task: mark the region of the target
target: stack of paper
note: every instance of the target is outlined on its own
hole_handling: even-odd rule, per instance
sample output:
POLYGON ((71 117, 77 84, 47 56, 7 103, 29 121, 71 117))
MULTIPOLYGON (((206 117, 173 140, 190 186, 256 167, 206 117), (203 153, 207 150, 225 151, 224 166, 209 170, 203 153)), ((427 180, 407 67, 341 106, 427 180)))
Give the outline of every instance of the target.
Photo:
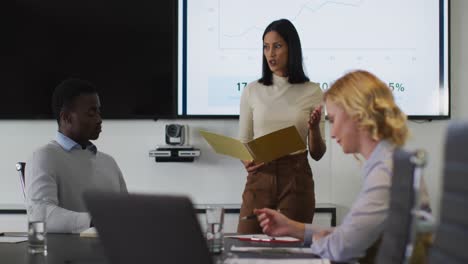
POLYGON ((28 240, 28 238, 22 237, 12 237, 4 236, 0 236, 0 243, 16 243, 23 242, 28 240))
POLYGON ((330 264, 330 261, 325 259, 270 259, 248 258, 232 258, 224 261, 225 264, 330 264))
POLYGON ((96 229, 93 227, 87 229, 86 230, 81 232, 80 235, 80 237, 98 237, 98 235, 96 229))

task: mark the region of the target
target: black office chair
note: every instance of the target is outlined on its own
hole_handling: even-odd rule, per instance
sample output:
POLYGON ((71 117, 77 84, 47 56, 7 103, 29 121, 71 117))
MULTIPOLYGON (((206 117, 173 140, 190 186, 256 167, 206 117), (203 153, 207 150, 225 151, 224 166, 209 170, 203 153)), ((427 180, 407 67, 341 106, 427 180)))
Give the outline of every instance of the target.
POLYGON ((23 193, 24 198, 26 199, 25 186, 25 169, 26 163, 24 162, 17 162, 16 165, 16 169, 18 173, 20 180, 23 193))
POLYGON ((443 174, 444 182, 441 206, 441 213, 440 222, 436 232, 434 244, 430 251, 429 260, 430 263, 468 263, 468 165, 468 123, 454 123, 449 126, 446 138, 445 153, 445 161, 443 174))
POLYGON ((393 168, 392 184, 390 192, 390 201, 389 212, 383 236, 376 259, 379 264, 407 263, 412 255, 413 249, 413 244, 416 236, 418 221, 421 214, 420 209, 421 208, 420 195, 422 176, 422 172, 426 162, 426 155, 424 151, 417 151, 413 153, 398 149, 394 151, 393 160, 393 168))

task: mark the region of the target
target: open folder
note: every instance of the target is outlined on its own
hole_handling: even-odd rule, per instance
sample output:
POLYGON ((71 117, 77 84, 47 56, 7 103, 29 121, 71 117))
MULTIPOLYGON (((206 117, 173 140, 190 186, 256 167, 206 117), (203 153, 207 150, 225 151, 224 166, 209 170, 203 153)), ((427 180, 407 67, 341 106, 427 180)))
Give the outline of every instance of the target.
POLYGON ((268 162, 297 151, 306 149, 305 144, 295 126, 291 126, 273 132, 257 138, 246 143, 243 143, 237 139, 221 135, 206 131, 200 130, 200 133, 217 153, 230 156, 242 160, 253 160, 257 162, 268 162))

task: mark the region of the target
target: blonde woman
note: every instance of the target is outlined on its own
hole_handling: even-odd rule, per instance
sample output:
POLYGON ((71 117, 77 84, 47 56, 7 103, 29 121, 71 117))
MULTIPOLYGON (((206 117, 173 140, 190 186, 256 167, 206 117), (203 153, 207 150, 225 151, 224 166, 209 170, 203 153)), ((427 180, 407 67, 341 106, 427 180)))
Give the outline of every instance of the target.
POLYGON ((323 229, 311 224, 306 224, 294 221, 275 211, 266 208, 255 210, 263 232, 269 235, 276 236, 288 235, 303 239, 305 243, 311 243, 311 247, 314 253, 322 257, 337 261, 353 261, 365 255, 366 250, 372 246, 382 234, 389 207, 389 196, 392 173, 392 156, 394 149, 404 144, 408 134, 405 115, 396 104, 391 91, 386 84, 369 72, 363 71, 353 71, 338 79, 323 96, 331 125, 331 136, 341 146, 344 153, 353 154, 360 154, 365 160, 362 169, 363 185, 349 212, 343 220, 341 225, 333 229, 323 229))

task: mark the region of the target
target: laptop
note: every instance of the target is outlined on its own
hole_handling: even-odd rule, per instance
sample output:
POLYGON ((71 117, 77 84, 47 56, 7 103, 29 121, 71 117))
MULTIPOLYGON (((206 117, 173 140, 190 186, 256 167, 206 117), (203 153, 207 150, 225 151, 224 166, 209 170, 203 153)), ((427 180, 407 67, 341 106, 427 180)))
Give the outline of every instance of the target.
POLYGON ((84 199, 98 233, 105 252, 109 259, 110 263, 116 264, 141 263, 178 263, 211 264, 213 261, 209 252, 192 204, 189 198, 181 196, 171 196, 91 192, 84 193, 84 199))

